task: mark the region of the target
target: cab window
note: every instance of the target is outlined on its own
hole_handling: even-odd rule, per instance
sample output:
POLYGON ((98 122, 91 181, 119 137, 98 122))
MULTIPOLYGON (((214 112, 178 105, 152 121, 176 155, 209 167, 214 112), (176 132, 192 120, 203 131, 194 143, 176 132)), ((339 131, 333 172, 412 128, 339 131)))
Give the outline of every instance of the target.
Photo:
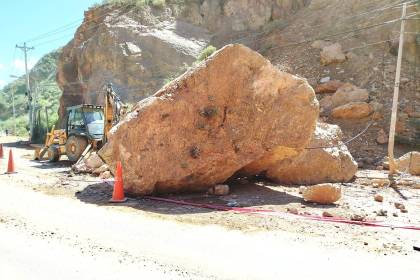
POLYGON ((68 126, 70 129, 84 129, 85 127, 83 116, 81 109, 78 109, 74 110, 69 111, 68 126))

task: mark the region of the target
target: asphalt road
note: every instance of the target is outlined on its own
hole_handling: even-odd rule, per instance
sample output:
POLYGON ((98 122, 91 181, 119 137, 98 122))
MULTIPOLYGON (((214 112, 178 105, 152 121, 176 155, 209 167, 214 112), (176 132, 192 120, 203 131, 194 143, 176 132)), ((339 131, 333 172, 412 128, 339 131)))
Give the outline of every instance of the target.
MULTIPOLYGON (((295 234, 279 231, 237 231, 214 225, 192 225, 148 216, 142 211, 116 205, 87 204, 74 197, 47 194, 35 191, 32 186, 41 182, 58 180, 53 173, 58 171, 40 169, 24 158, 24 151, 18 150, 16 160, 20 172, 12 175, 0 174, 0 279, 187 279, 281 279, 286 276, 295 279, 365 279, 369 277, 376 279, 417 279, 420 274, 420 254, 386 256, 339 247, 325 248, 310 236, 300 239, 295 234)), ((0 170, 4 170, 7 161, 0 159, 0 170)))

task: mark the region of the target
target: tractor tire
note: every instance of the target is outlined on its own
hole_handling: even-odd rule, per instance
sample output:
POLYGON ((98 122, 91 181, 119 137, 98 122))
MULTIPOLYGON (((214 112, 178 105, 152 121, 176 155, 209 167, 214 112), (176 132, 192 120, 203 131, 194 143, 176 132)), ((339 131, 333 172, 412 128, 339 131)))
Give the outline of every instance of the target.
POLYGON ((80 136, 75 136, 73 135, 68 138, 66 142, 65 149, 66 147, 66 152, 68 159, 72 162, 76 162, 80 157, 88 145, 88 141, 87 138, 80 136))
POLYGON ((59 147, 55 146, 50 146, 47 151, 48 159, 50 162, 57 162, 59 160, 60 156, 60 154, 59 147))

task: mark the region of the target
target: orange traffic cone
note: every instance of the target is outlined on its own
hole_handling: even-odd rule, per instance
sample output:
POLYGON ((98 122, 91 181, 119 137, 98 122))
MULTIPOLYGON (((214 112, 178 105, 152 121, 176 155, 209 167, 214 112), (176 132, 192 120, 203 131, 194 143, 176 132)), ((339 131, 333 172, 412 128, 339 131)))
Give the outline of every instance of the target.
POLYGON ((9 153, 8 166, 6 174, 9 174, 16 173, 14 163, 12 149, 10 149, 9 153))
POLYGON ((110 198, 110 202, 117 203, 125 202, 127 199, 124 194, 123 184, 122 169, 122 165, 120 161, 118 161, 117 164, 115 176, 114 187, 112 198, 111 200, 110 198))
POLYGON ((0 159, 3 159, 4 158, 3 145, 4 144, 0 144, 0 159))

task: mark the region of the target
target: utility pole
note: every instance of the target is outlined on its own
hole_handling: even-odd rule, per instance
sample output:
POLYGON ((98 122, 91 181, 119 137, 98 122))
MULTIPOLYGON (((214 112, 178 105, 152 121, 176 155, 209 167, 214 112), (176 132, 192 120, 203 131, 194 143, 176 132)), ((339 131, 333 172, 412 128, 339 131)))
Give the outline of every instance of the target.
POLYGON ((22 46, 16 45, 16 49, 17 48, 21 49, 24 53, 25 64, 26 82, 26 89, 28 97, 29 103, 29 118, 30 136, 30 140, 32 139, 33 131, 33 111, 32 100, 32 96, 30 88, 30 84, 29 77, 27 55, 28 51, 34 49, 34 47, 27 47, 26 42, 22 46))
MULTIPOLYGON (((16 120, 15 107, 14 96, 14 92, 16 88, 15 86, 13 89, 12 87, 12 107, 13 117, 14 133, 15 137, 17 135, 16 130, 16 120)), ((19 78, 19 77, 14 75, 10 75, 11 78, 19 78)))
POLYGON ((15 109, 14 96, 14 92, 12 89, 12 102, 13 118, 14 132, 14 136, 18 135, 17 134, 16 127, 16 118, 15 109))
POLYGON ((389 174, 392 175, 396 173, 397 169, 394 156, 394 147, 395 131, 397 116, 398 105, 398 101, 400 82, 401 67, 403 50, 404 42, 404 37, 405 21, 407 4, 404 2, 402 9, 401 26, 399 42, 398 54, 396 72, 394 90, 392 108, 390 128, 389 135, 388 147, 389 169, 389 174))

